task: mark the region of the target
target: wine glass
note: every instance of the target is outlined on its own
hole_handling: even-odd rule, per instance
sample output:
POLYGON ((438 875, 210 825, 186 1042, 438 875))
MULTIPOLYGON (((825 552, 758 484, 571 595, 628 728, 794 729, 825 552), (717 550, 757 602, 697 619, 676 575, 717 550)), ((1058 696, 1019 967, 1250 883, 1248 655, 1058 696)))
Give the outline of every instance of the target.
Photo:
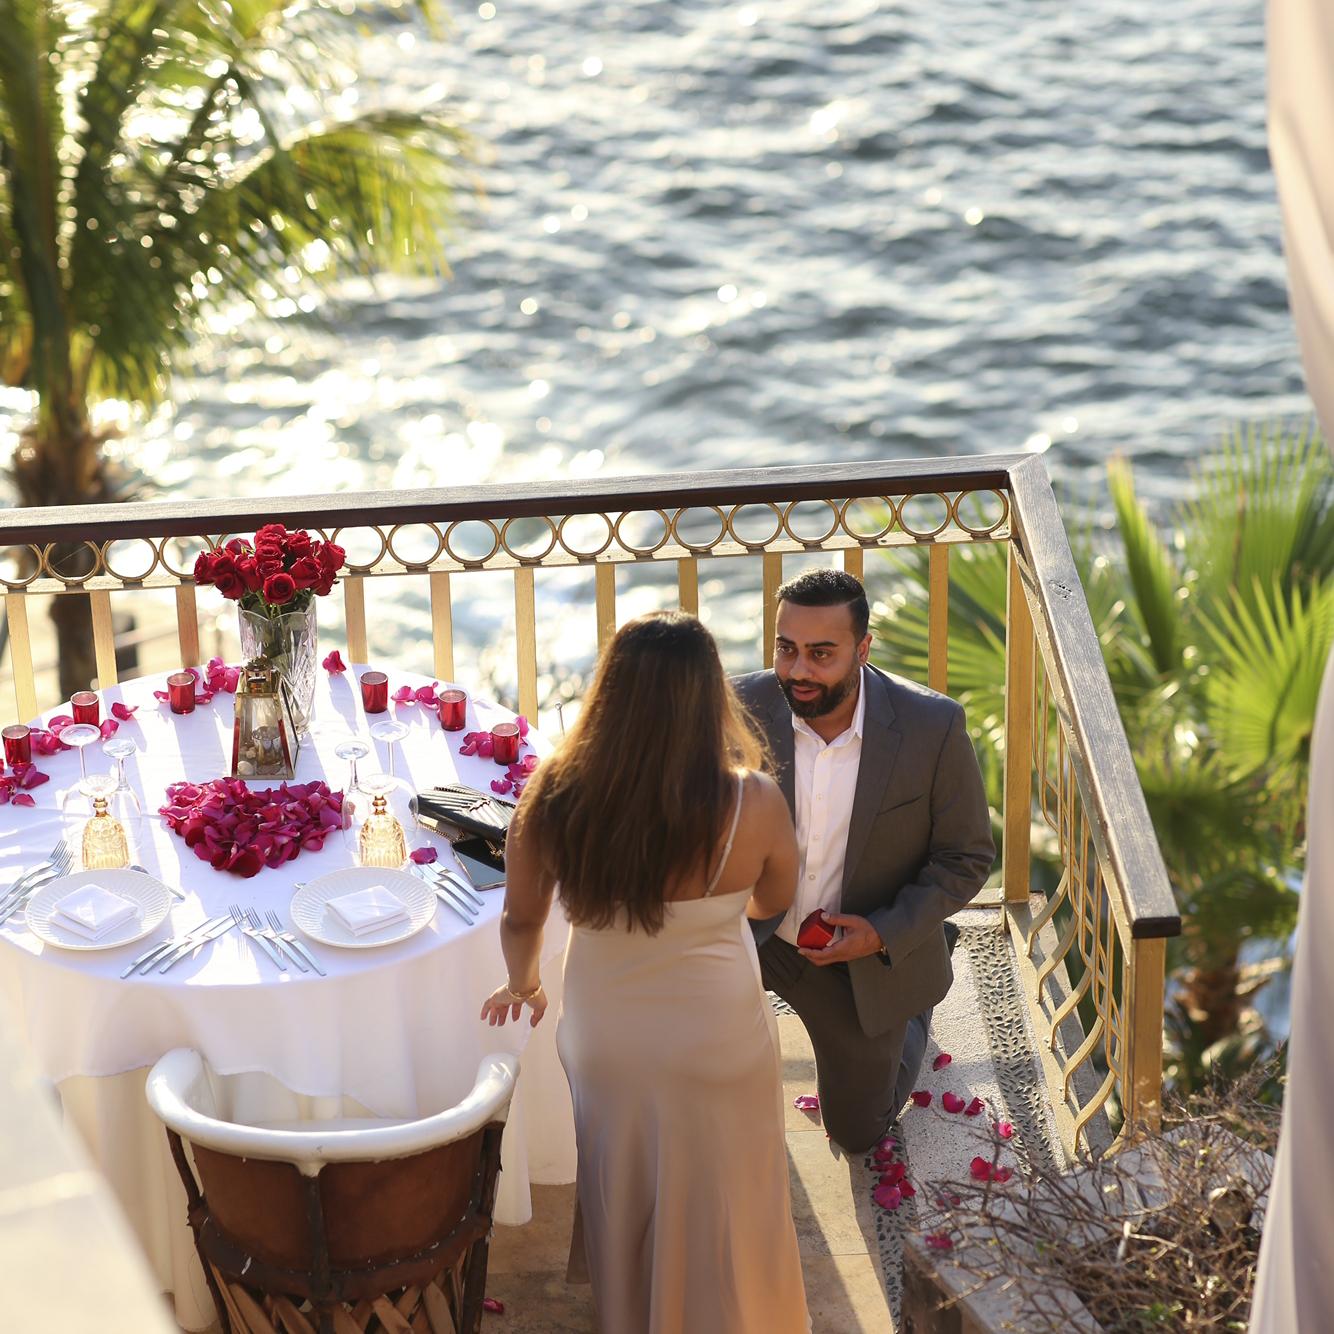
POLYGON ((114 773, 101 773, 83 778, 78 789, 92 800, 94 814, 84 825, 81 843, 82 864, 86 870, 120 869, 128 865, 130 858, 127 836, 123 824, 109 815, 108 802, 116 791, 117 779, 114 773))
POLYGON ((82 793, 88 778, 84 750, 87 745, 101 739, 100 727, 90 724, 77 723, 68 725, 58 735, 62 742, 77 749, 80 763, 80 782, 62 791, 59 801, 59 807, 63 811, 76 793, 82 793))
POLYGON ((358 737, 350 736, 336 746, 334 752, 338 758, 349 761, 350 767, 345 791, 349 794, 358 790, 360 786, 358 776, 357 761, 370 753, 370 745, 358 737))
POLYGON ((104 752, 114 760, 116 765, 114 773, 116 784, 112 796, 113 802, 121 802, 137 818, 142 818, 143 808, 139 796, 129 784, 125 772, 125 761, 139 750, 138 744, 130 737, 114 737, 104 745, 104 752))
POLYGON ((372 799, 372 811, 362 824, 358 839, 358 861, 363 866, 395 869, 401 866, 407 856, 406 837, 402 826, 387 807, 388 794, 397 786, 397 780, 389 773, 377 772, 362 778, 361 787, 372 799))
MULTIPOLYGON (((408 733, 409 729, 406 724, 394 719, 387 719, 373 724, 370 729, 371 736, 386 743, 387 757, 387 768, 382 776, 388 779, 390 788, 396 785, 395 762, 395 747, 397 742, 408 733)), ((364 779, 361 790, 370 792, 364 779)))

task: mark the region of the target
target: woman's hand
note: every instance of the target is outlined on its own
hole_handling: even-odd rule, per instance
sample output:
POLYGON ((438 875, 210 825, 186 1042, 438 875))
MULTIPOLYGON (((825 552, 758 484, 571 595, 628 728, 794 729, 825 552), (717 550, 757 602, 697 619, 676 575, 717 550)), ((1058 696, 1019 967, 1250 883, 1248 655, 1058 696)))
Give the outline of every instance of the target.
POLYGON ((501 985, 484 1003, 479 1017, 493 1026, 502 1026, 511 1018, 517 1022, 525 1005, 532 1011, 531 1025, 535 1027, 539 1023, 547 1008, 548 1002, 544 989, 540 985, 533 995, 523 1000, 517 1000, 507 985, 501 985))

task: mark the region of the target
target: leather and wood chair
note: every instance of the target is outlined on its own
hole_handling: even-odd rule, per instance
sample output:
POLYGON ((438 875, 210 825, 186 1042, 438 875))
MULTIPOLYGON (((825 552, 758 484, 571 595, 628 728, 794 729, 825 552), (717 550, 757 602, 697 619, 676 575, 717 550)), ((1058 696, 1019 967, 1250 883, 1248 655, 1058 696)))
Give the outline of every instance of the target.
POLYGON ((474 1334, 480 1327, 501 1135, 514 1087, 518 1058, 496 1053, 481 1061, 473 1089, 457 1106, 412 1123, 367 1119, 248 1125, 225 1119, 225 1083, 194 1050, 176 1049, 157 1062, 148 1078, 147 1100, 164 1124, 188 1200, 190 1226, 226 1334, 474 1334))

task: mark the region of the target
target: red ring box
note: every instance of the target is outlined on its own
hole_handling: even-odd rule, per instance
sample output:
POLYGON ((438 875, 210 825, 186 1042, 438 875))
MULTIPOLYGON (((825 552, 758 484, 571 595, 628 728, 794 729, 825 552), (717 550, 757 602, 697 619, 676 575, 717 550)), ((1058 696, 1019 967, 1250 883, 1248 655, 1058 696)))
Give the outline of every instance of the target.
POLYGON ((829 922, 823 909, 816 909, 803 920, 797 932, 797 943, 801 948, 814 949, 821 949, 827 946, 833 939, 837 928, 829 922))

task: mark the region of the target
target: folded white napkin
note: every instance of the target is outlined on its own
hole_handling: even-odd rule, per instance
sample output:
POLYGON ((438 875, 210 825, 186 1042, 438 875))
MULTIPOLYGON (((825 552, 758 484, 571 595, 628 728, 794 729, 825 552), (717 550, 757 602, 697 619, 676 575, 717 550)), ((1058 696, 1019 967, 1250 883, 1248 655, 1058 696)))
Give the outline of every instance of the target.
POLYGON ((358 936, 410 919, 407 909, 401 900, 382 884, 373 886, 326 900, 326 906, 343 926, 358 936))
POLYGON ((92 941, 98 941, 126 922, 139 916, 140 909, 137 903, 94 883, 88 883, 64 896, 54 907, 50 919, 52 923, 92 941))

